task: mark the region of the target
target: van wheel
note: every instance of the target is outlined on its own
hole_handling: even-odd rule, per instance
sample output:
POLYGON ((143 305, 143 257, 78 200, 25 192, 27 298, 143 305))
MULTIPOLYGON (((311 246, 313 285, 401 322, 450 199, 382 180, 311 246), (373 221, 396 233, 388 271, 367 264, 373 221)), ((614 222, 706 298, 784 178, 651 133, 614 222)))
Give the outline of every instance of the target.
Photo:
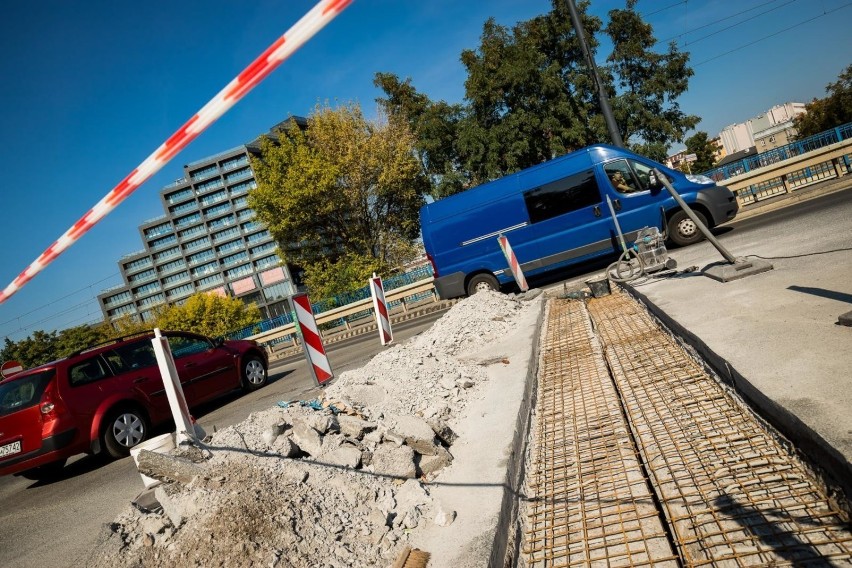
POLYGON ((477 292, 487 290, 492 290, 496 291, 499 290, 499 284, 495 276, 489 273, 481 273, 483 274, 478 274, 472 277, 468 283, 467 288, 467 295, 471 296, 477 292))
MULTIPOLYGON (((700 241, 705 237, 699 228, 691 218, 682 210, 678 210, 670 219, 667 226, 670 240, 675 244, 679 246, 691 245, 700 241)), ((707 227, 707 221, 703 214, 698 211, 693 210, 696 217, 707 227)))
POLYGON ((123 407, 111 411, 105 419, 102 436, 103 446, 110 457, 115 458, 121 458, 129 455, 130 449, 148 438, 149 432, 149 425, 147 419, 142 412, 135 408, 129 407, 123 407))

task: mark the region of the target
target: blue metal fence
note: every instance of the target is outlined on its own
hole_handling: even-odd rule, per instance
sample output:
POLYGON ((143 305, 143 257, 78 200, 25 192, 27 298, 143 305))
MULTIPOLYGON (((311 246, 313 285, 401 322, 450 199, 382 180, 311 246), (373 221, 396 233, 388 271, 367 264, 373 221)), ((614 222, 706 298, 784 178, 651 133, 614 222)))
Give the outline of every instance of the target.
MULTIPOLYGON (((372 296, 368 285, 356 290, 312 303, 312 310, 314 314, 319 314, 335 308, 366 299, 372 296)), ((286 313, 250 326, 225 334, 224 339, 242 339, 292 323, 294 316, 290 313, 286 313)), ((383 279, 383 285, 385 292, 402 287, 433 276, 432 264, 426 264, 409 271, 383 279)), ((342 324, 346 321, 353 321, 364 317, 372 308, 336 321, 325 324, 326 326, 335 327, 342 324)), ((270 343, 278 343, 292 340, 292 336, 287 336, 276 340, 270 343)), ((389 309, 399 305, 401 301, 389 302, 389 309)), ((422 299, 424 294, 419 294, 416 299, 422 299)))
POLYGON ((769 151, 745 158, 741 160, 703 172, 703 174, 718 182, 719 181, 745 173, 757 168, 773 164, 847 139, 852 138, 852 121, 832 129, 769 151))

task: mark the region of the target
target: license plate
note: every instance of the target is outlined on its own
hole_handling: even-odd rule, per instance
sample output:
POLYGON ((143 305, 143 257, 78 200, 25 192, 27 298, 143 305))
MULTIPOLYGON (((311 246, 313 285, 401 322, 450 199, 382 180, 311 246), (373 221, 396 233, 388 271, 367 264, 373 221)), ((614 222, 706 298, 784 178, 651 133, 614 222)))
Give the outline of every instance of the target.
POLYGON ((17 441, 12 443, 0 446, 0 458, 19 453, 21 452, 21 441, 17 441))

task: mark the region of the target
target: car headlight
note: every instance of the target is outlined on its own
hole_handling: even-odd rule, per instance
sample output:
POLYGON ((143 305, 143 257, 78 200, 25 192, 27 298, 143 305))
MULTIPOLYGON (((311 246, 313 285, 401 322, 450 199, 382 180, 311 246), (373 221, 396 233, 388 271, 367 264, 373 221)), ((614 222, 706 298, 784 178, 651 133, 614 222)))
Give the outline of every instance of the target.
POLYGON ((711 184, 716 183, 712 179, 706 176, 698 174, 686 174, 687 180, 693 183, 704 184, 711 184))

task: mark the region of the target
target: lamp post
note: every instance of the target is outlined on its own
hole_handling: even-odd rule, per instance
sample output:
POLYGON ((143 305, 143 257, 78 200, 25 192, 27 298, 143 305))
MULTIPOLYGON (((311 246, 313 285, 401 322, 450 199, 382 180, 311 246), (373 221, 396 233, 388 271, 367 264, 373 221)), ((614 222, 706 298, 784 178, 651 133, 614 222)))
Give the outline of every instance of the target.
POLYGON ((568 5, 570 15, 574 29, 580 43, 580 46, 592 74, 593 80, 597 88, 600 107, 603 114, 613 145, 624 148, 625 146, 616 122, 603 84, 598 73, 596 65, 587 45, 585 35, 574 0, 566 0, 568 5))

